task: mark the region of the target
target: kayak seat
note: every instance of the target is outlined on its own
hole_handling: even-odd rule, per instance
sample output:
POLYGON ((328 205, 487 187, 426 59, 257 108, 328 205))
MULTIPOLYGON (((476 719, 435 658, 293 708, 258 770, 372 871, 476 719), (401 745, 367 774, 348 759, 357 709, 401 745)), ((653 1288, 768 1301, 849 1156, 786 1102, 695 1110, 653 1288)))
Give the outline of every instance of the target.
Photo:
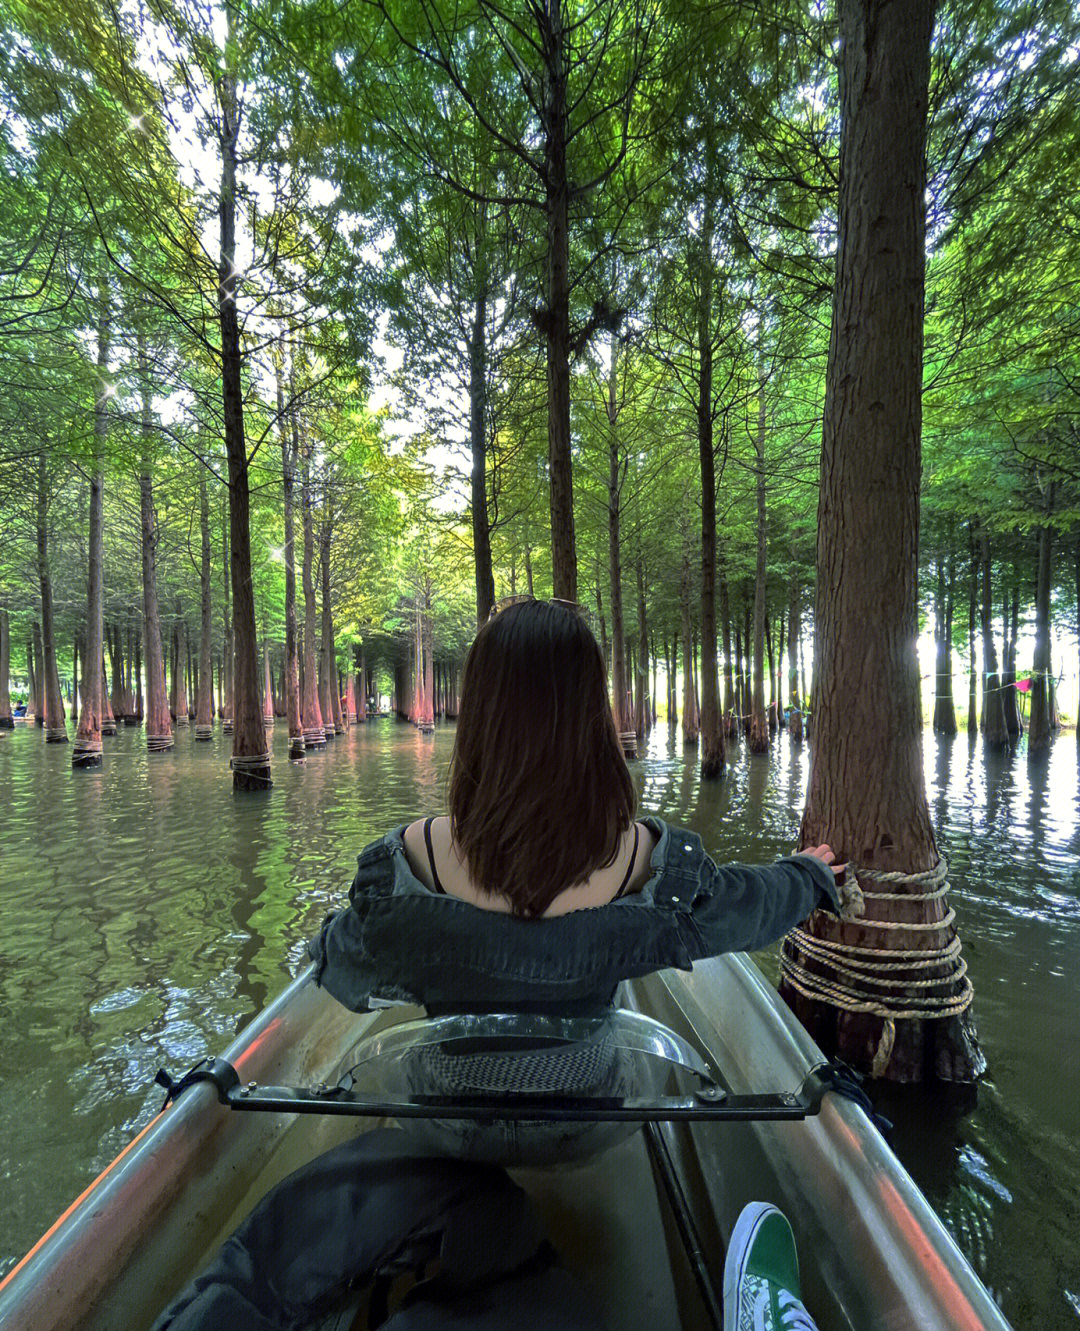
POLYGON ((408 1119, 402 1123, 418 1141, 459 1158, 501 1165, 549 1167, 579 1162, 613 1146, 641 1127, 639 1122, 577 1122, 545 1118, 545 1110, 569 1104, 649 1099, 661 1095, 675 1067, 706 1081, 712 1078, 698 1050, 659 1022, 630 1010, 612 1009, 598 1016, 566 1018, 528 1014, 487 1013, 430 1017, 397 1023, 368 1037, 355 1049, 351 1079, 367 1080, 385 1096, 429 1100, 434 1096, 452 1103, 465 1100, 491 1110, 490 1119, 408 1119), (526 1096, 538 1117, 499 1118, 498 1109, 526 1096))

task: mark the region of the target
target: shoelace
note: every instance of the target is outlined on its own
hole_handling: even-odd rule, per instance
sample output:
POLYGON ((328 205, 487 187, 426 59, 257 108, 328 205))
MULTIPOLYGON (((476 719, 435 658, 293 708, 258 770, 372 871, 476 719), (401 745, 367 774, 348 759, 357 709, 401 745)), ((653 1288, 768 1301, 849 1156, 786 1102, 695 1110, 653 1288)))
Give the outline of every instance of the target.
POLYGON ((779 1331, 817 1331, 816 1325, 810 1317, 802 1302, 786 1289, 781 1289, 778 1293, 777 1299, 780 1311, 780 1324, 779 1331))

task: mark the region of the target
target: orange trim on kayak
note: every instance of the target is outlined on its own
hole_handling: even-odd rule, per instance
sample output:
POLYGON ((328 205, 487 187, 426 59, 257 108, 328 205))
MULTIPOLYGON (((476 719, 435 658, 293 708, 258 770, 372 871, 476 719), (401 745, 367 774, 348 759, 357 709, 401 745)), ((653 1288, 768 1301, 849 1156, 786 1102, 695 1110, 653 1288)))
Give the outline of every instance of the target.
POLYGON ((19 1262, 0 1283, 1 1292, 8 1284, 31 1259, 98 1185, 140 1141, 158 1121, 167 1110, 162 1110, 131 1140, 119 1154, 84 1190, 66 1209, 19 1262))

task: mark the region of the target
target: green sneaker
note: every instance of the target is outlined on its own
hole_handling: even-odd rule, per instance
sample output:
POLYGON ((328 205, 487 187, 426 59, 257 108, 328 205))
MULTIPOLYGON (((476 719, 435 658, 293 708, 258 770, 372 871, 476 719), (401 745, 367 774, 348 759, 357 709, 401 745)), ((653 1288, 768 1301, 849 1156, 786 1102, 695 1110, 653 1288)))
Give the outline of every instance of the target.
POLYGON ((724 1275, 724 1331, 818 1331, 800 1299, 799 1269, 793 1232, 787 1218, 775 1207, 765 1202, 752 1202, 745 1207, 738 1218, 728 1246, 724 1275))

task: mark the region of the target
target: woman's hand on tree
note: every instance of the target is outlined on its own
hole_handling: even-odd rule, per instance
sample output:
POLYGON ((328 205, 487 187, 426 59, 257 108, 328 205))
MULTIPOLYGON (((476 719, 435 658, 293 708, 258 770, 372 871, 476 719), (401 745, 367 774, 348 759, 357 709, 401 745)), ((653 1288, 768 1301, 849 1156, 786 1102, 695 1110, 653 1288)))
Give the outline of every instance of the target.
POLYGON ((832 870, 837 884, 843 884, 847 864, 835 864, 835 856, 828 843, 817 846, 804 848, 800 853, 810 855, 820 860, 832 870))

